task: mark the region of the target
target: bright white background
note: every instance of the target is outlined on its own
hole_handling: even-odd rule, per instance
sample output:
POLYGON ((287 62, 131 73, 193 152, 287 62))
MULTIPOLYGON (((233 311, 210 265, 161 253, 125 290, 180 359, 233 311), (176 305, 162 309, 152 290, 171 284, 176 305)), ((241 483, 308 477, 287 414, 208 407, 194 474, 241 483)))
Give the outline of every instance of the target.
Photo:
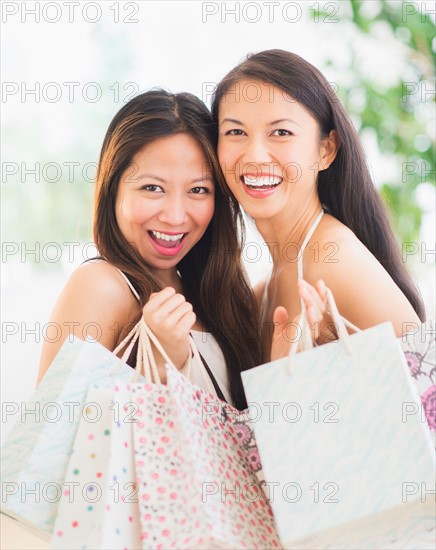
MULTIPOLYGON (((96 162, 107 125, 128 94, 159 86, 175 91, 190 91, 208 102, 207 90, 248 53, 271 48, 283 48, 299 54, 323 70, 329 80, 345 87, 350 84, 350 44, 358 45, 361 66, 369 79, 379 83, 394 81, 401 67, 403 50, 400 43, 387 37, 381 24, 378 42, 358 37, 349 22, 333 22, 348 11, 348 2, 319 2, 336 6, 338 12, 329 23, 323 19, 316 23, 310 19, 310 8, 315 2, 273 2, 229 2, 225 3, 193 1, 91 2, 81 1, 73 13, 67 9, 68 2, 4 2, 2 8, 2 79, 4 83, 2 105, 3 127, 3 161, 32 164, 80 162, 80 171, 88 162, 96 162), (102 96, 94 102, 95 88, 88 86, 91 81, 98 84, 102 96), (25 91, 35 87, 40 86, 39 101, 25 91), (37 9, 39 23, 27 10, 37 9), (328 58, 335 59, 332 66, 325 65, 328 58), (236 7, 239 17, 231 13, 236 7), (60 87, 62 96, 55 96, 60 87)), ((2 177, 2 184, 9 196, 2 213, 2 241, 18 243, 20 253, 2 258, 2 400, 22 402, 28 398, 34 387, 42 339, 41 332, 56 298, 72 269, 82 261, 82 248, 70 259, 66 248, 57 263, 44 266, 44 256, 37 266, 19 257, 27 244, 57 242, 90 242, 90 232, 72 227, 69 236, 62 231, 62 219, 69 208, 77 208, 68 198, 75 183, 61 182, 54 203, 47 209, 48 198, 43 185, 28 176, 23 183, 19 173, 16 177, 2 177), (22 206, 31 196, 31 208, 22 206), (25 333, 34 326, 37 334, 25 333)), ((434 295, 432 257, 428 254, 424 261, 411 262, 410 267, 420 285, 430 311, 434 312, 434 295)), ((367 138, 364 142, 376 183, 398 171, 398 167, 381 161, 374 140, 367 138)), ((418 199, 426 208, 420 240, 431 242, 434 231, 434 190, 425 188, 418 199)), ((81 209, 74 213, 78 227, 91 218, 92 183, 88 183, 81 209)), ((253 282, 268 272, 270 262, 265 253, 260 261, 246 263, 253 282)), ((377 13, 377 0, 365 1, 367 13, 377 13)), ((250 230, 248 242, 259 238, 250 230)), ((3 424, 3 435, 12 426, 3 424)))

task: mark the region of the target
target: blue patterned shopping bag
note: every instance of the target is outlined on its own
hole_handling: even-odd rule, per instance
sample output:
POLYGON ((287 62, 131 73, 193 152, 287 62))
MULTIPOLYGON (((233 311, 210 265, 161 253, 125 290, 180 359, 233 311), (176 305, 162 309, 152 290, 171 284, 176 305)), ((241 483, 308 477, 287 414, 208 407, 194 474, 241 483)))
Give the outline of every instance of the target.
MULTIPOLYGON (((93 384, 103 388, 110 388, 113 384, 114 376, 126 382, 136 379, 142 379, 127 365, 107 349, 95 341, 84 341, 76 338, 65 342, 61 349, 25 407, 27 411, 36 411, 36 414, 23 414, 11 432, 1 449, 1 467, 2 491, 1 512, 15 518, 42 534, 49 536, 52 532, 58 506, 64 488, 63 483, 79 421, 82 416, 89 384, 93 384)), ((97 415, 99 404, 91 404, 97 415)))
MULTIPOLYGON (((290 356, 241 373, 250 409, 265 479, 270 491, 270 500, 283 546, 287 548, 381 548, 393 541, 408 540, 416 534, 434 531, 434 516, 435 466, 433 445, 425 415, 406 414, 412 404, 420 408, 421 400, 411 376, 399 341, 396 337, 391 323, 385 323, 349 336, 330 293, 331 310, 340 335, 339 341, 296 353, 293 345, 290 356)), ((308 328, 303 309, 302 326, 308 328)))

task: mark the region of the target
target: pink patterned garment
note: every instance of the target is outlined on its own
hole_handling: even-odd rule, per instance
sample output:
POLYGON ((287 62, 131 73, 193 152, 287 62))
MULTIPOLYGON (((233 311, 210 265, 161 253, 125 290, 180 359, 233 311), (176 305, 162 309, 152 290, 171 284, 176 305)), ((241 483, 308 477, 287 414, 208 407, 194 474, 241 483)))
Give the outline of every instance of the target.
POLYGON ((416 384, 421 400, 428 426, 432 432, 436 432, 436 356, 435 352, 436 344, 436 331, 435 320, 430 320, 423 324, 419 327, 415 327, 412 331, 401 339, 401 344, 406 357, 411 376, 416 384))

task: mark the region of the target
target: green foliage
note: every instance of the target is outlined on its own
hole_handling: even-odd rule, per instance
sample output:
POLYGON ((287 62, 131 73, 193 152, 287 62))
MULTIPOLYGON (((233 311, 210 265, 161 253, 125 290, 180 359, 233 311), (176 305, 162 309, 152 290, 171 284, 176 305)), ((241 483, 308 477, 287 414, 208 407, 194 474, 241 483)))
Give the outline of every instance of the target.
MULTIPOLYGON (((347 110, 352 116, 360 132, 370 131, 375 133, 382 158, 396 164, 398 177, 394 180, 377 182, 383 197, 391 210, 399 236, 403 242, 417 241, 422 219, 422 210, 417 201, 417 189, 424 183, 435 183, 435 154, 434 131, 430 124, 434 117, 434 73, 434 53, 431 46, 435 35, 435 26, 430 15, 417 10, 425 10, 425 4, 374 0, 367 2, 359 0, 341 2, 341 8, 349 8, 348 15, 342 15, 341 24, 348 20, 357 32, 357 37, 372 40, 381 51, 396 40, 398 53, 401 57, 401 71, 396 82, 387 86, 367 77, 361 66, 362 52, 358 49, 363 44, 360 39, 347 44, 351 51, 352 61, 353 83, 346 93, 338 93, 347 110), (365 99, 357 104, 352 97, 356 92, 365 99)), ((314 20, 322 18, 322 13, 312 12, 314 20)))

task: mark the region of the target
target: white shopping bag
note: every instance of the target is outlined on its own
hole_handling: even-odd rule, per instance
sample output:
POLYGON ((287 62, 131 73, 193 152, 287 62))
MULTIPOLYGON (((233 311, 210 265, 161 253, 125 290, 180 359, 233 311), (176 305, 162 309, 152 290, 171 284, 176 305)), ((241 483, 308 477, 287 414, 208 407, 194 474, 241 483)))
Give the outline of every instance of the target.
MULTIPOLYGON (((340 548, 353 549, 376 548, 412 533, 434 529, 435 474, 434 452, 425 416, 406 415, 407 403, 421 403, 410 376, 404 355, 389 322, 349 336, 329 292, 329 302, 340 336, 338 341, 297 353, 292 345, 291 356, 242 373, 244 386, 249 404, 256 404, 250 409, 259 411, 253 421, 265 478, 271 492, 270 499, 282 543, 285 548, 340 548)), ((307 328, 307 322, 303 311, 303 326, 307 328)))
POLYGON ((1 511, 27 525, 49 541, 62 492, 64 478, 70 455, 89 385, 94 383, 101 387, 111 387, 115 375, 126 382, 134 379, 140 379, 133 369, 115 355, 95 341, 85 341, 75 338, 71 341, 66 341, 36 389, 34 394, 26 406, 26 411, 35 411, 35 413, 22 415, 1 449, 1 466, 2 488, 1 511))

